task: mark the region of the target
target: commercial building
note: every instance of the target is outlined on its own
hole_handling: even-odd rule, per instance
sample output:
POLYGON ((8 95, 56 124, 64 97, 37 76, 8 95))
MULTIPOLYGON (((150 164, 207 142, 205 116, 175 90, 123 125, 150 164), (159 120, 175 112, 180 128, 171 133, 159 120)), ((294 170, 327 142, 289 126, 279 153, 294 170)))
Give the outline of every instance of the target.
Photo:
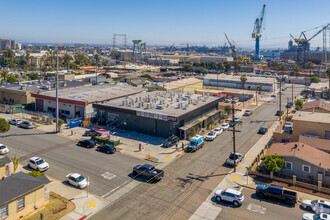
POLYGON ((313 97, 327 99, 328 95, 329 83, 327 82, 322 82, 318 83, 311 83, 309 87, 309 91, 310 90, 313 97))
POLYGON ((205 94, 201 95, 193 94, 190 92, 186 93, 173 91, 169 92, 160 91, 162 92, 147 92, 138 94, 123 98, 111 100, 107 102, 95 104, 93 106, 97 113, 97 117, 99 122, 107 125, 155 136, 158 136, 166 138, 173 134, 177 135, 185 139, 187 138, 197 131, 197 127, 200 121, 205 121, 205 126, 207 126, 208 122, 218 120, 219 114, 218 103, 223 97, 210 96, 205 94))
POLYGON ((294 115, 292 119, 293 125, 293 131, 292 138, 293 140, 297 140, 300 134, 301 135, 314 137, 321 138, 330 139, 330 115, 329 113, 325 113, 307 112, 299 111, 294 115))
MULTIPOLYGON (((203 82, 203 86, 223 87, 241 89, 243 89, 243 84, 240 79, 240 76, 236 76, 223 74, 208 74, 204 77, 203 82)), ((247 80, 244 84, 244 89, 247 90, 256 90, 259 85, 263 86, 262 87, 262 91, 266 91, 271 92, 277 89, 277 85, 276 80, 275 78, 257 77, 247 76, 247 80)))
POLYGON ((235 61, 233 59, 233 57, 229 57, 217 56, 201 56, 200 58, 200 62, 208 63, 212 62, 217 63, 221 63, 227 61, 227 62, 231 61, 235 61))
POLYGON ((26 216, 30 215, 39 210, 40 210, 49 203, 49 179, 45 176, 34 177, 22 172, 13 175, 5 178, 0 182, 0 219, 25 219, 26 216))
MULTIPOLYGON (((144 89, 139 89, 134 87, 126 86, 115 86, 107 84, 102 85, 90 86, 79 87, 66 89, 59 92, 59 112, 60 116, 64 118, 69 119, 80 117, 85 118, 91 117, 94 111, 92 105, 93 103, 97 103, 128 96, 134 94, 144 91, 144 89)), ((56 109, 56 91, 46 91, 41 93, 33 93, 32 95, 36 100, 36 111, 55 113, 56 109)))

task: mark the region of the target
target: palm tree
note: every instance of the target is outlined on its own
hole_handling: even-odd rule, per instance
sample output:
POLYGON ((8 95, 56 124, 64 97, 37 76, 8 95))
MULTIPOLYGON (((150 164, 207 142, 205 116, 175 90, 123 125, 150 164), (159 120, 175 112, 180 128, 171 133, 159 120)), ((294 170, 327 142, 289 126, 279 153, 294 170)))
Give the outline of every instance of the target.
POLYGON ((245 74, 243 74, 242 76, 241 74, 240 80, 242 83, 242 88, 244 91, 244 86, 247 80, 247 78, 245 74))
POLYGON ((257 92, 258 90, 260 95, 262 90, 262 85, 259 85, 255 88, 257 88, 257 92))
POLYGON ((328 94, 328 100, 330 100, 330 69, 329 67, 326 71, 327 76, 329 80, 328 94))

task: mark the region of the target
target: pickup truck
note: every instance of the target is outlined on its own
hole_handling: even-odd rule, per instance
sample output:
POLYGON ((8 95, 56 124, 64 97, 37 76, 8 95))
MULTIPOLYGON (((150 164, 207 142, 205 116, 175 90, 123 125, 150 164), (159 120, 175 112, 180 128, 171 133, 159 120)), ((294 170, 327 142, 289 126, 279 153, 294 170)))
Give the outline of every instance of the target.
POLYGON ((158 181, 162 179, 164 175, 164 171, 159 169, 156 169, 153 165, 147 164, 143 165, 138 165, 133 168, 133 173, 134 177, 138 176, 142 176, 153 181, 158 181))
POLYGON ((256 195, 261 198, 266 197, 282 201, 286 204, 289 205, 295 205, 295 204, 297 201, 297 193, 295 192, 283 189, 281 186, 271 185, 258 185, 256 188, 256 195))

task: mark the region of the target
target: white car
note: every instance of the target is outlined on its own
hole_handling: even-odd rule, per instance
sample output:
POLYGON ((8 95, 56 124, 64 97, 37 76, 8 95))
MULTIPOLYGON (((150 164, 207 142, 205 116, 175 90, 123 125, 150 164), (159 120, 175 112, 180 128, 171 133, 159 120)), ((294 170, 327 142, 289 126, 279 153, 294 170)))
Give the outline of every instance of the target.
POLYGON ((301 207, 308 210, 308 211, 312 211, 316 213, 325 213, 330 214, 330 202, 323 200, 303 200, 301 204, 301 207))
POLYGON ((218 202, 223 201, 231 202, 235 207, 241 206, 244 200, 244 195, 239 191, 232 189, 228 188, 230 189, 221 190, 217 190, 214 195, 216 199, 218 202))
MULTIPOLYGON (((234 164, 234 154, 232 151, 229 156, 226 160, 226 164, 233 166, 234 164)), ((236 151, 236 158, 235 156, 236 161, 236 165, 240 162, 241 162, 244 156, 240 153, 237 153, 236 151)))
POLYGON ((308 213, 304 213, 302 219, 303 220, 330 220, 330 215, 328 214, 323 213, 317 214, 308 213))
POLYGON ((209 141, 213 141, 217 136, 217 134, 213 131, 212 131, 208 133, 206 137, 206 140, 209 141))
POLYGON ((9 124, 14 125, 19 125, 23 122, 22 121, 21 119, 14 119, 12 120, 11 121, 10 119, 9 124))
POLYGON ((220 126, 223 130, 227 130, 229 128, 229 124, 228 123, 224 123, 220 126))
POLYGON ((241 120, 241 117, 239 116, 235 116, 234 119, 235 122, 237 122, 241 120))
POLYGON ((81 189, 83 189, 87 187, 89 183, 87 181, 83 176, 77 173, 71 173, 66 176, 66 180, 68 183, 81 189))
POLYGON ((293 128, 293 123, 291 122, 285 122, 284 128, 293 128))
POLYGON ((2 144, 0 144, 0 155, 3 154, 1 155, 8 153, 9 151, 8 147, 2 144))
POLYGON ((215 127, 214 132, 215 132, 217 136, 221 134, 223 131, 224 130, 220 127, 216 128, 215 127))
POLYGON ((35 123, 33 122, 27 121, 25 121, 21 123, 20 126, 20 127, 25 128, 35 128, 35 123))
POLYGON ((33 169, 41 172, 45 171, 49 169, 49 164, 42 159, 38 157, 33 157, 29 159, 28 163, 28 167, 29 167, 33 169))

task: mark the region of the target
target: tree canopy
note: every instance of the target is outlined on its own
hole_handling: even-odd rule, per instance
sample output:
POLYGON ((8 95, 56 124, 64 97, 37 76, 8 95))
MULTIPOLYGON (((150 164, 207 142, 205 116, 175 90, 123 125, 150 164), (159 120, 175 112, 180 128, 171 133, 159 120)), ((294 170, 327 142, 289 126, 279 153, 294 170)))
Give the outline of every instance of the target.
POLYGON ((10 126, 8 122, 3 118, 0 118, 0 133, 5 133, 9 131, 10 130, 10 126))
POLYGON ((284 168, 285 168, 285 163, 283 159, 279 156, 275 154, 276 155, 269 155, 263 158, 264 167, 269 171, 277 172, 284 168))

